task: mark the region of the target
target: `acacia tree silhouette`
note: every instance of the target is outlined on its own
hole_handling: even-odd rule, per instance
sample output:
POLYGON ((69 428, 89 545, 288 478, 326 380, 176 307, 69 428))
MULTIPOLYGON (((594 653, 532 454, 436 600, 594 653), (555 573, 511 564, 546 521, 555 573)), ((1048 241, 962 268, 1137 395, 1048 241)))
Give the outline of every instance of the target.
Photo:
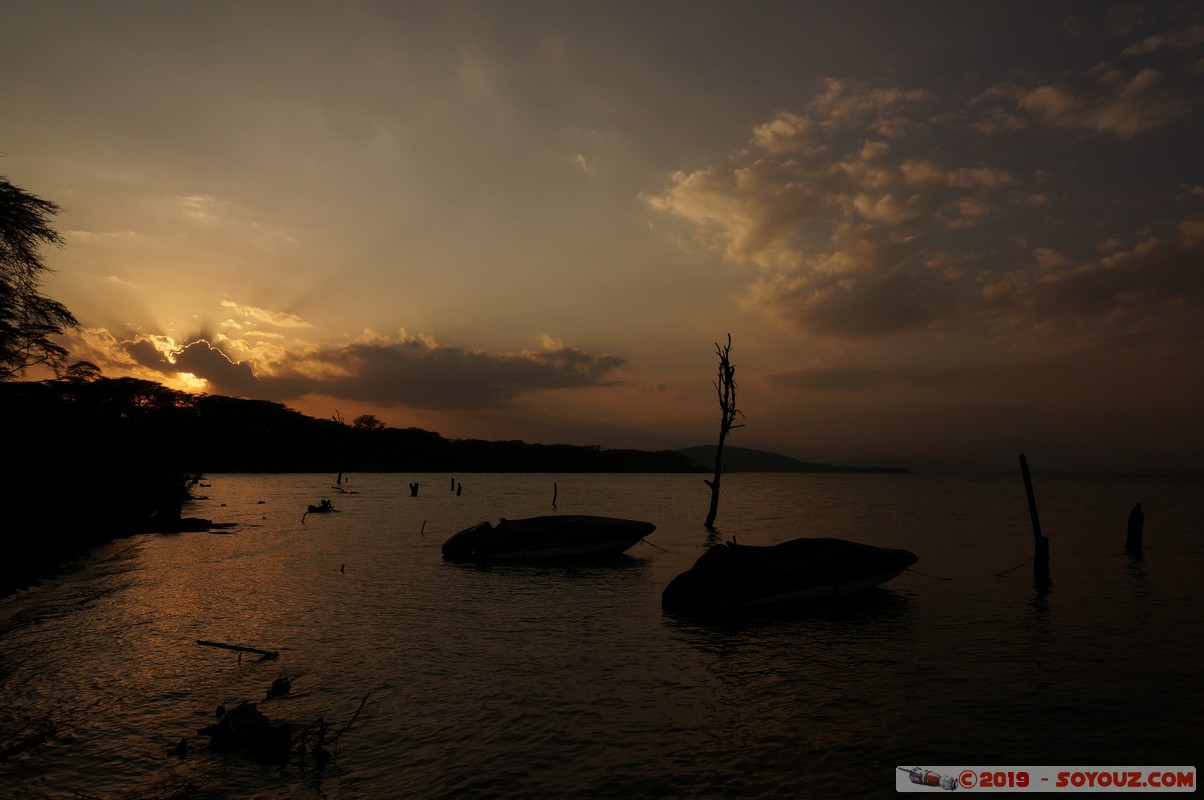
POLYGON ((0 381, 21 376, 32 366, 43 364, 62 375, 68 351, 51 339, 67 328, 78 328, 78 321, 64 305, 39 294, 43 275, 50 271, 42 259, 39 249, 45 245, 63 246, 63 239, 50 225, 50 218, 60 210, 57 205, 14 186, 6 177, 0 176, 0 381))
POLYGON ((352 428, 356 430, 379 431, 386 429, 386 424, 373 415, 369 414, 364 414, 355 418, 352 423, 352 428))
POLYGON ((743 425, 734 424, 737 416, 744 417, 736 406, 736 383, 734 379, 735 367, 730 361, 730 354, 732 347, 731 336, 729 332, 725 347, 715 343, 716 354, 719 360, 717 378, 713 383, 716 390, 721 412, 720 434, 715 454, 714 473, 713 479, 704 481, 711 488, 711 495, 709 511, 704 524, 707 529, 713 531, 718 508, 722 468, 722 458, 725 441, 730 431, 743 425))

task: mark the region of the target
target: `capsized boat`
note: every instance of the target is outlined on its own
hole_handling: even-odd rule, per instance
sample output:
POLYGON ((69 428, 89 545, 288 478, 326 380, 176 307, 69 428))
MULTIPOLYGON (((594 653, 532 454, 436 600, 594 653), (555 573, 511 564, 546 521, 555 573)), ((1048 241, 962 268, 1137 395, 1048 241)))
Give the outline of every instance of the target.
POLYGON ((613 555, 624 552, 655 530, 655 525, 648 522, 587 515, 554 515, 515 520, 501 519, 496 526, 484 521, 450 537, 441 548, 444 558, 450 560, 509 560, 613 555))
POLYGON ((732 542, 710 546, 698 559, 693 567, 672 580, 662 593, 662 609, 676 613, 718 613, 795 603, 809 599, 838 596, 869 590, 895 577, 918 560, 914 554, 905 550, 873 546, 836 538, 800 538, 771 546, 749 546, 732 542))

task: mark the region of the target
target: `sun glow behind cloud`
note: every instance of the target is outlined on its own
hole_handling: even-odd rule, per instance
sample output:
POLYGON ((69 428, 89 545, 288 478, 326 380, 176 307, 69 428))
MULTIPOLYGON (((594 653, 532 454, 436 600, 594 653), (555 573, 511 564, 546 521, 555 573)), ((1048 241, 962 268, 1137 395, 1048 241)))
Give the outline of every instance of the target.
POLYGON ((1200 361, 1204 194, 1198 150, 1204 21, 1193 5, 1112 7, 1086 18, 1051 9, 976 13, 949 3, 859 16, 821 5, 717 6, 691 17, 687 38, 676 6, 542 7, 537 15, 479 5, 359 8, 333 23, 323 6, 300 1, 283 21, 267 7, 175 9, 188 23, 152 11, 120 26, 99 10, 28 6, 0 41, 19 55, 36 42, 44 56, 14 58, 6 167, 16 181, 62 204, 68 240, 46 289, 85 321, 72 350, 106 369, 204 391, 359 408, 397 425, 419 418, 504 438, 633 444, 633 430, 649 432, 648 447, 691 444, 710 435, 710 341, 734 333, 750 420, 743 442, 839 461, 842 452, 900 452, 981 440, 996 418, 1053 419, 1066 399, 1098 404, 1097 425, 1073 428, 1075 442, 1088 444, 1141 407, 1138 393, 1108 392, 1110 383, 1144 381, 1145 400, 1170 415, 1183 393, 1199 392, 1200 361))

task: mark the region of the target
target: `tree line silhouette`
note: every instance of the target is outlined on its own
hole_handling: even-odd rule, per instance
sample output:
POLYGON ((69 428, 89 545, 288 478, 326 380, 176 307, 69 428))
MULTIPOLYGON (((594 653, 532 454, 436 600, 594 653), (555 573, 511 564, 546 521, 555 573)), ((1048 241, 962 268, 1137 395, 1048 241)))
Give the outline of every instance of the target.
POLYGON ((27 584, 102 542, 139 532, 184 530, 204 521, 181 520, 181 509, 202 474, 218 472, 483 472, 665 472, 694 470, 691 460, 684 454, 503 441, 452 440, 422 429, 391 429, 369 414, 348 425, 335 413, 335 419, 314 419, 274 402, 178 392, 155 382, 131 378, 107 378, 90 362, 69 363, 69 353, 55 337, 80 325, 67 307, 41 294, 42 279, 49 270, 40 249, 64 245, 50 222, 59 206, 19 188, 0 175, 0 443, 0 596, 27 584), (56 376, 47 380, 24 380, 30 369, 42 369, 56 376))
POLYGON ((181 507, 202 475, 227 472, 510 472, 686 472, 698 469, 687 455, 672 451, 651 452, 570 445, 446 438, 437 433, 417 428, 401 429, 309 417, 276 402, 180 392, 154 382, 131 378, 105 378, 93 374, 33 382, 0 382, 0 397, 10 448, 3 459, 0 509, 9 509, 5 548, 10 558, 0 559, 0 586, 11 587, 22 576, 35 575, 100 543, 137 532, 181 530, 181 507), (27 446, 10 446, 23 439, 27 446))

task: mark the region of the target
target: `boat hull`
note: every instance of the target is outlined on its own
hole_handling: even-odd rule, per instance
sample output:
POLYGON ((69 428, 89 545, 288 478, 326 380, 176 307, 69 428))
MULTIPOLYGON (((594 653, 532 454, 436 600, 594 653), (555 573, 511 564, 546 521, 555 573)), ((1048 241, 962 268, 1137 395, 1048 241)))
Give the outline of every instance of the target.
POLYGON ((647 522, 586 515, 566 515, 537 517, 519 520, 501 520, 496 526, 483 522, 455 534, 444 543, 442 550, 445 559, 456 561, 478 561, 586 558, 621 554, 655 530, 655 525, 647 522))
POLYGON ((662 594, 662 609, 676 613, 723 613, 797 604, 815 599, 836 597, 868 591, 894 578, 919 559, 907 550, 877 547, 840 539, 819 539, 799 539, 768 547, 745 546, 732 543, 713 546, 702 555, 691 569, 673 579, 662 594))

